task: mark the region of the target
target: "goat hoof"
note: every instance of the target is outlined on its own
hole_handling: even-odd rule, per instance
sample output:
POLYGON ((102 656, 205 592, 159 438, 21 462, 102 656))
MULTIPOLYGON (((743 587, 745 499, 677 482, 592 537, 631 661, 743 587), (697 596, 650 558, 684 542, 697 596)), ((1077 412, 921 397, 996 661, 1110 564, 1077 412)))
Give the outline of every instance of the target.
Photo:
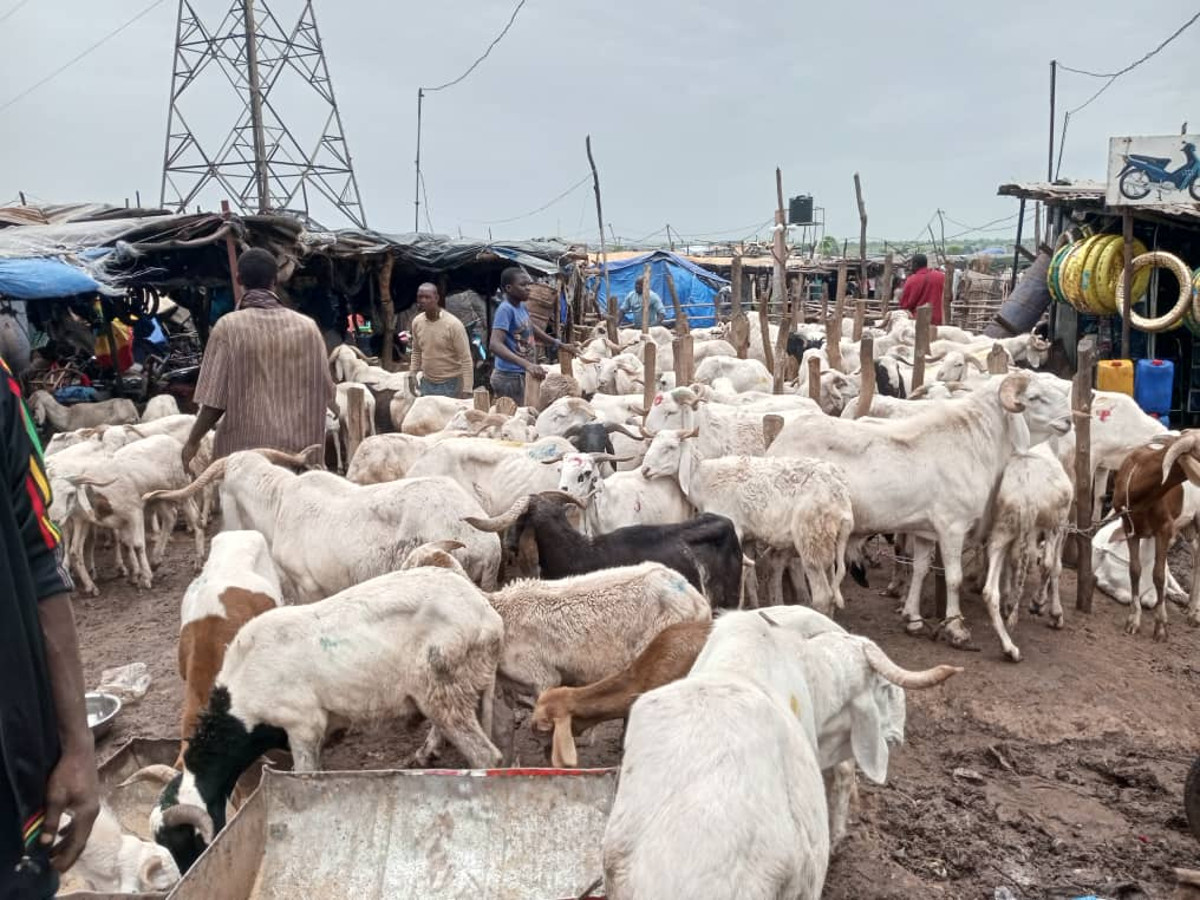
POLYGON ((1128 619, 1123 629, 1126 635, 1136 635, 1140 628, 1140 623, 1128 619))
POLYGON ((1158 642, 1166 642, 1168 639, 1168 627, 1166 623, 1160 622, 1156 622, 1154 628, 1153 639, 1158 642))
POLYGON ((1045 612, 1045 606, 1040 604, 1031 603, 1029 610, 1029 613, 1034 616, 1042 616, 1045 612))
POLYGON ((1196 612, 1190 612, 1187 616, 1186 620, 1188 625, 1192 627, 1196 627, 1200 626, 1200 611, 1196 612))
POLYGON ((917 635, 923 633, 925 626, 923 620, 917 619, 905 623, 905 631, 910 635, 917 635))
POLYGON ((1064 626, 1064 617, 1062 613, 1056 613, 1058 614, 1051 615, 1047 623, 1047 627, 1058 630, 1061 630, 1064 626))
POLYGON ((1014 645, 1009 649, 1005 651, 1005 656, 1010 662, 1017 663, 1021 662, 1021 654, 1018 647, 1014 645))

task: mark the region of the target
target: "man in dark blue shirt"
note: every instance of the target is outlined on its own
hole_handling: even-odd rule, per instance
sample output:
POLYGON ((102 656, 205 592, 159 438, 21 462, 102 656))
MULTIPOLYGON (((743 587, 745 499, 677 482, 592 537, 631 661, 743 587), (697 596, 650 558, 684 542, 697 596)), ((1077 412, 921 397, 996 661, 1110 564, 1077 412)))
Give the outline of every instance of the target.
POLYGON ((525 375, 540 381, 545 378, 545 370, 536 363, 534 356, 535 339, 555 350, 566 349, 574 355, 574 348, 551 337, 531 322, 528 311, 524 306, 533 279, 520 267, 508 267, 501 274, 501 286, 504 298, 497 309, 493 321, 489 347, 495 359, 490 384, 494 397, 510 397, 521 407, 525 401, 525 375))

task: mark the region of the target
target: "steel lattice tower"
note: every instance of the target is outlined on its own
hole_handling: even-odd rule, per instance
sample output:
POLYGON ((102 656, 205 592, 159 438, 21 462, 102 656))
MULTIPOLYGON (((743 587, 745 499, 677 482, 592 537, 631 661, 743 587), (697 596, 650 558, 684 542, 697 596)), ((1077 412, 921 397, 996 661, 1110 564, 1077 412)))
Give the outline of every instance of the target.
POLYGON ((312 222, 311 202, 321 211, 333 211, 360 228, 367 225, 311 1, 305 0, 295 27, 286 32, 264 0, 234 0, 215 30, 206 27, 191 0, 180 0, 161 193, 162 206, 183 212, 209 190, 208 201, 228 198, 242 213, 287 212, 312 222), (220 123, 206 121, 230 110, 238 111, 230 129, 227 114, 220 123), (297 107, 290 124, 283 111, 290 104, 297 107), (303 129, 300 118, 311 119, 303 129), (201 78, 207 92, 201 97, 201 78))

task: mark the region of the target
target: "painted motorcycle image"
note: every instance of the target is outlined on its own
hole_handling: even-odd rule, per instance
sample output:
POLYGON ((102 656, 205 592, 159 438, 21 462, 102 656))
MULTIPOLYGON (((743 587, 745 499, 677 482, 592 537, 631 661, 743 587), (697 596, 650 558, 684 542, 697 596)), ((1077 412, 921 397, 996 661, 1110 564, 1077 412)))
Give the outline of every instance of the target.
POLYGON ((1200 160, 1197 156, 1195 143, 1185 142, 1182 146, 1185 162, 1175 170, 1170 170, 1171 159, 1137 154, 1126 154, 1125 164, 1119 176, 1119 187, 1122 195, 1131 201, 1146 198, 1156 186, 1169 186, 1179 191, 1187 191, 1193 200, 1200 202, 1200 160))

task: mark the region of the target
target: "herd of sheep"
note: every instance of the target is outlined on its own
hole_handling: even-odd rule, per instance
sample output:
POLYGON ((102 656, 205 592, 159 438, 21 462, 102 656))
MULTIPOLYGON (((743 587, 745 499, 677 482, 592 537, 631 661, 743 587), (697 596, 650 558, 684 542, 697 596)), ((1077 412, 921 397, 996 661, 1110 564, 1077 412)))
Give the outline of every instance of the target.
MULTIPOLYGON (((194 538, 197 575, 182 599, 179 668, 186 685, 179 760, 134 775, 163 785, 143 854, 106 853, 94 886, 121 890, 136 869, 148 890, 185 873, 223 827, 237 778, 269 749, 289 749, 295 771, 316 771, 326 736, 350 724, 419 716, 432 723, 426 742, 400 765, 426 767, 446 740, 475 768, 511 765, 518 709, 559 767, 577 765, 576 737, 606 719, 626 720, 622 774, 603 843, 607 897, 820 897, 832 846, 844 835, 856 769, 876 783, 886 778, 889 748, 904 739, 905 689, 933 688, 960 669, 904 670, 871 641, 836 625, 844 575, 865 578, 868 539, 886 534, 899 559, 890 591, 909 581, 901 615, 908 632, 937 629, 956 647, 971 642, 960 602, 964 580, 975 578, 1005 657, 1022 657, 1012 636, 1023 597, 1056 628, 1064 623, 1058 583, 1076 472, 1070 383, 1040 371, 1049 347, 1033 334, 998 342, 1011 368, 991 375, 983 361, 997 343, 954 328, 940 328, 923 387, 913 391, 915 323, 896 311, 870 329, 872 370, 864 386, 858 341, 826 346, 824 328, 800 325, 787 343, 800 361, 799 377, 774 394, 759 333, 741 360, 720 328, 695 332, 696 382, 672 383, 672 334, 659 328, 591 339, 570 372, 548 374, 537 407, 475 410, 471 401, 416 396, 408 374, 387 372, 347 345, 330 354, 341 412, 328 423, 345 475, 323 469, 324 452, 244 451, 214 461, 207 445, 185 473, 179 455, 193 420, 157 397, 141 416, 125 401, 62 408, 41 392, 30 398, 36 418, 55 427, 46 462, 72 571, 82 590, 97 593, 97 549, 110 540, 117 570, 148 589, 181 512, 194 538), (921 615, 921 591, 936 548, 945 567, 946 618, 930 623, 921 615), (653 344, 660 372, 647 408, 643 354, 653 344), (206 527, 218 509, 222 527, 205 553, 206 527), (368 402, 347 402, 356 383, 368 402), (348 431, 367 437, 341 447, 348 431)), ((1123 395, 1097 391, 1091 412, 1092 470, 1098 499, 1114 473, 1117 518, 1096 533, 1093 558, 1101 589, 1132 604, 1128 630, 1136 633, 1142 603, 1157 607, 1155 637, 1166 638, 1166 596, 1183 597, 1165 569, 1165 547, 1200 514, 1190 479, 1200 473, 1200 448, 1191 435, 1177 439, 1123 395), (1145 556, 1154 567, 1153 589, 1144 593, 1138 579, 1145 556)), ((1200 604, 1192 591, 1187 620, 1200 625, 1200 604)))

